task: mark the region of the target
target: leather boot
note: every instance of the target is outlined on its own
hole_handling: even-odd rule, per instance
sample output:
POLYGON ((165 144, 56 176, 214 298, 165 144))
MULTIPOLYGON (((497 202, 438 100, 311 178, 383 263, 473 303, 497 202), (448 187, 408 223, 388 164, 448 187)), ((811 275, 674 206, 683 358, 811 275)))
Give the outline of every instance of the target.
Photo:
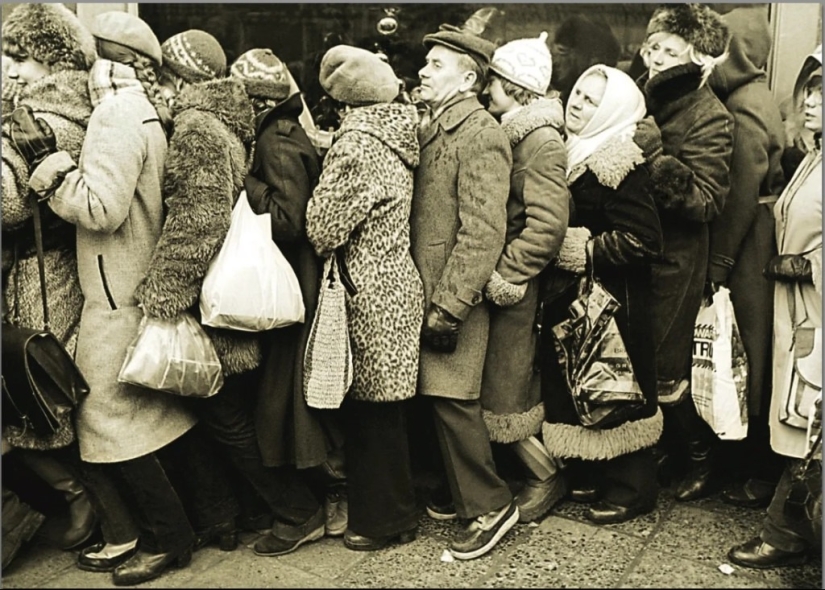
POLYGON ((678 484, 675 497, 676 501, 689 501, 710 495, 714 485, 712 467, 714 454, 712 445, 702 439, 696 438, 688 441, 688 452, 690 465, 688 473, 684 479, 678 484))
POLYGON ((90 539, 97 527, 98 520, 85 489, 82 485, 66 467, 58 461, 44 452, 27 452, 21 454, 27 466, 31 469, 51 487, 64 493, 69 509, 69 525, 65 530, 59 531, 55 541, 60 548, 67 551, 77 548, 90 539))
POLYGON ((519 492, 515 499, 519 514, 519 521, 525 523, 537 520, 549 511, 567 493, 567 482, 562 471, 563 467, 562 462, 549 454, 543 444, 535 436, 531 436, 526 439, 513 443, 512 447, 516 455, 520 460, 527 475, 525 487, 519 492))
POLYGON ((38 512, 20 500, 14 492, 4 487, 2 491, 2 568, 4 572, 24 544, 31 539, 40 527, 45 519, 44 515, 38 512))

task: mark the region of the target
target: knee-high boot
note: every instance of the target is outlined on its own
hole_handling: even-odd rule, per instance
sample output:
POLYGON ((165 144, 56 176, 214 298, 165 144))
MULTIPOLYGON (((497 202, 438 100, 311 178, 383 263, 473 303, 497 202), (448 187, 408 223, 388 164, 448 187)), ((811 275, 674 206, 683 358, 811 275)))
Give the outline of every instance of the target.
POLYGON ((692 401, 690 398, 670 408, 680 434, 679 439, 685 441, 688 458, 688 466, 687 473, 677 486, 675 498, 678 501, 688 501, 700 498, 712 493, 717 482, 714 476, 713 469, 717 445, 717 437, 712 430, 697 413, 692 401))
POLYGON ((532 522, 545 514, 565 495, 567 487, 562 468, 561 462, 548 454, 544 446, 534 435, 526 439, 512 443, 511 447, 523 465, 527 475, 525 487, 518 493, 515 499, 519 509, 519 522, 532 522))
POLYGON ((57 543, 62 550, 71 550, 80 546, 88 540, 96 530, 98 520, 85 489, 75 475, 65 466, 46 451, 31 451, 19 449, 20 456, 25 464, 51 487, 64 493, 69 509, 70 526, 58 536, 57 543))

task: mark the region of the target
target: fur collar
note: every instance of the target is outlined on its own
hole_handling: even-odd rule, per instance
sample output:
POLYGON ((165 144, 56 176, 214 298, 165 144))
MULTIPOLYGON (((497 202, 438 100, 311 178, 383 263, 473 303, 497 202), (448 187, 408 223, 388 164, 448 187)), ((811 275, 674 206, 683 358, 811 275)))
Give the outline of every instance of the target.
POLYGON ((238 136, 245 146, 250 146, 254 138, 255 129, 254 124, 255 118, 252 104, 241 81, 234 78, 223 78, 186 86, 176 98, 175 110, 175 117, 190 109, 208 113, 214 116, 229 128, 231 132, 238 136))
POLYGON ((644 92, 647 99, 649 113, 654 115, 658 124, 667 119, 674 113, 681 110, 685 104, 693 100, 693 92, 699 89, 702 76, 700 66, 690 63, 673 67, 649 79, 646 74, 643 78, 644 84, 644 92))
POLYGON ((560 99, 541 98, 521 108, 511 117, 502 122, 501 126, 509 140, 511 147, 517 146, 529 133, 540 127, 549 126, 555 128, 564 136, 564 113, 560 99))
POLYGON ((89 94, 88 85, 89 73, 84 71, 62 71, 47 76, 28 86, 21 92, 18 104, 30 105, 35 113, 47 113, 54 114, 69 120, 85 129, 92 111, 92 105, 89 94))
POLYGON ((417 138, 417 112, 414 106, 397 103, 380 103, 353 109, 344 117, 340 128, 335 134, 337 138, 348 132, 357 131, 373 136, 393 150, 410 169, 418 166, 419 156, 419 146, 417 138))
POLYGON ((623 141, 618 137, 614 137, 603 145, 572 171, 567 184, 571 184, 588 169, 594 174, 600 184, 608 188, 617 189, 626 176, 639 165, 645 162, 642 150, 634 141, 623 141))

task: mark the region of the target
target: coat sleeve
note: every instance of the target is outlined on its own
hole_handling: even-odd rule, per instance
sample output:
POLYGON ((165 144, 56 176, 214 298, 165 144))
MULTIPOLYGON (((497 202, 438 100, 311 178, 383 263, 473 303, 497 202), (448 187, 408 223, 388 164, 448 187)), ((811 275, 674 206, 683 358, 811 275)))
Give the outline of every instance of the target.
POLYGON ((723 209, 730 187, 730 166, 733 137, 733 119, 726 111, 713 111, 699 118, 684 138, 677 158, 693 172, 693 183, 678 210, 682 217, 691 221, 706 223, 717 217, 723 209))
POLYGON ((549 140, 542 145, 532 155, 524 170, 523 197, 525 209, 525 226, 522 232, 506 245, 496 269, 505 281, 516 284, 523 284, 539 274, 558 253, 566 231, 569 218, 569 194, 566 178, 566 151, 561 141, 549 140))
POLYGON ((0 177, 2 181, 2 229, 8 229, 19 225, 31 217, 32 213, 28 200, 28 190, 29 172, 27 164, 7 135, 3 132, 2 139, 2 168, 0 168, 0 177))
POLYGON ((734 120, 734 128, 730 171, 731 185, 722 213, 712 222, 710 230, 710 254, 708 272, 708 279, 717 283, 726 282, 740 251, 743 240, 749 231, 757 212, 761 185, 769 169, 769 132, 765 123, 758 114, 743 105, 732 112, 734 120))
POLYGON ((503 250, 506 228, 506 205, 509 194, 509 185, 512 157, 509 145, 501 128, 485 127, 466 139, 459 139, 457 191, 459 226, 454 247, 448 255, 446 265, 432 297, 432 302, 462 321, 466 319, 472 308, 482 300, 481 291, 491 276, 503 250))
POLYGON ((277 242, 290 242, 303 238, 306 234, 306 211, 308 202, 312 192, 311 183, 304 159, 305 155, 298 140, 281 134, 273 127, 267 127, 256 142, 256 165, 245 181, 245 187, 251 207, 257 213, 270 213, 271 219, 273 240, 277 242))
POLYGON ((57 184, 54 195, 47 201, 56 214, 67 221, 90 231, 113 234, 126 220, 147 155, 148 147, 143 131, 143 123, 137 114, 116 100, 107 100, 98 105, 92 113, 77 166, 69 152, 61 151, 49 156, 32 172, 29 184, 37 193, 57 184))
POLYGON ((178 127, 172 137, 167 154, 163 191, 167 213, 160 237, 155 247, 147 273, 136 290, 135 297, 148 317, 171 319, 194 305, 198 300, 205 275, 211 261, 219 251, 229 230, 235 194, 229 149, 226 138, 216 134, 204 133, 204 128, 178 127))
POLYGON ((637 168, 629 173, 612 196, 605 200, 605 214, 610 230, 594 236, 594 270, 598 273, 600 268, 650 263, 661 255, 663 244, 662 230, 655 202, 649 191, 649 178, 647 170, 643 168, 637 168))
POLYGON ((347 242, 351 234, 367 217, 377 199, 377 192, 372 188, 377 179, 370 175, 370 169, 365 159, 368 149, 364 144, 375 139, 357 132, 351 132, 344 135, 333 144, 324 161, 324 166, 318 183, 308 204, 306 215, 307 236, 318 254, 323 257, 329 256, 335 249, 347 242))

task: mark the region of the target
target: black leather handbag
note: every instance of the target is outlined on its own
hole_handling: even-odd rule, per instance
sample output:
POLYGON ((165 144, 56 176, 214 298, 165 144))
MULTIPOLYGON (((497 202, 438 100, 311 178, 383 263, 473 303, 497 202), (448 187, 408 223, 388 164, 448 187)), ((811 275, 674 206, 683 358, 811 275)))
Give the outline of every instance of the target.
MULTIPOLYGON (((19 327, 19 317, 15 317, 12 324, 4 324, 2 328, 2 421, 4 425, 12 425, 27 429, 31 428, 37 436, 53 436, 65 421, 65 415, 73 410, 89 391, 88 384, 71 356, 50 330, 45 278, 45 272, 40 211, 36 196, 32 193, 30 199, 33 215, 34 227, 43 310, 44 326, 42 330, 19 327)), ((19 313, 19 280, 15 280, 15 314, 19 313)), ((19 272, 19 266, 15 257, 16 272, 19 272)))

